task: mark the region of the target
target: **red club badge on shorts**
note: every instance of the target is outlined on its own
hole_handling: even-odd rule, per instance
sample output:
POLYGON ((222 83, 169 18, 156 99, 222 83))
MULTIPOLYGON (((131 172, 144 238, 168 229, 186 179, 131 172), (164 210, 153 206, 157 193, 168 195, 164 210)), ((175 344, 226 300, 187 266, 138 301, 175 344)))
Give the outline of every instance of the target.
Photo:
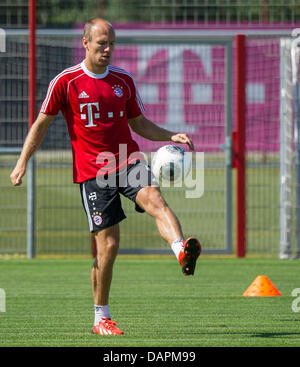
POLYGON ((93 222, 96 224, 94 225, 100 226, 102 222, 102 217, 98 214, 100 213, 96 212, 92 214, 93 222))

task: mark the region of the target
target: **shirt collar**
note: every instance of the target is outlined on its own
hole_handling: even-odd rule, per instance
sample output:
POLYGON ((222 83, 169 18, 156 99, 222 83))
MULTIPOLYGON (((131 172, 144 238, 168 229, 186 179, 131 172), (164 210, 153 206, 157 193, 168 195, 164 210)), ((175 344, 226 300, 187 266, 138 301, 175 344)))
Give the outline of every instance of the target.
POLYGON ((98 74, 94 73, 87 69, 86 65, 85 67, 84 59, 81 64, 81 66, 84 72, 89 76, 93 78, 100 79, 101 79, 105 78, 108 74, 109 70, 108 72, 108 67, 106 67, 106 69, 104 73, 100 74, 98 74))

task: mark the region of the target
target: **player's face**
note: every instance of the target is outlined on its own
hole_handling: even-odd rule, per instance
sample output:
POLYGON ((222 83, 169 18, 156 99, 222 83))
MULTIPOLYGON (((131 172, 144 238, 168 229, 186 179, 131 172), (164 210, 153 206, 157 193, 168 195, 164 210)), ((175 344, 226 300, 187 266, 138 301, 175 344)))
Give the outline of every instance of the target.
POLYGON ((92 64, 96 67, 100 69, 106 67, 110 62, 113 50, 114 50, 115 38, 115 34, 113 29, 108 27, 100 27, 102 28, 94 27, 91 33, 91 40, 86 42, 85 47, 87 51, 86 56, 92 64))

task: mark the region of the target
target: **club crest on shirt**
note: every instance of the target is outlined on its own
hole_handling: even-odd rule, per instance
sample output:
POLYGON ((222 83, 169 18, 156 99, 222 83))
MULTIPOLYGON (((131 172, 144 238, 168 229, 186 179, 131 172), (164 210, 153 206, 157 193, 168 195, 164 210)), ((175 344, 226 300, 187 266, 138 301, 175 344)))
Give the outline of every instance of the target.
POLYGON ((120 98, 123 96, 123 87, 120 85, 115 85, 112 87, 116 96, 120 98))

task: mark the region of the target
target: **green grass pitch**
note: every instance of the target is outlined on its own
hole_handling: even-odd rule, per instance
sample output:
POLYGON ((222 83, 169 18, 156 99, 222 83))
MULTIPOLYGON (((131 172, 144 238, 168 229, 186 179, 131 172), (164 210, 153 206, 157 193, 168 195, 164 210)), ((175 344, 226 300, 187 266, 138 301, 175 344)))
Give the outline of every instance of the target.
POLYGON ((91 335, 91 329, 93 318, 93 304, 90 282, 90 270, 92 259, 0 259, 0 288, 4 289, 6 294, 6 312, 0 312, 0 347, 9 346, 26 346, 69 347, 73 346, 122 347, 181 347, 220 346, 237 347, 260 346, 300 346, 300 333, 299 329, 300 313, 292 311, 292 304, 295 299, 291 294, 293 289, 300 288, 299 262, 295 260, 280 260, 273 258, 248 258, 242 259, 204 256, 199 259, 194 277, 184 277, 175 257, 133 257, 119 256, 116 261, 110 299, 110 307, 112 318, 120 323, 120 327, 125 333, 121 336, 107 336, 91 335), (242 297, 243 293, 257 275, 267 275, 283 295, 276 297, 242 297))

